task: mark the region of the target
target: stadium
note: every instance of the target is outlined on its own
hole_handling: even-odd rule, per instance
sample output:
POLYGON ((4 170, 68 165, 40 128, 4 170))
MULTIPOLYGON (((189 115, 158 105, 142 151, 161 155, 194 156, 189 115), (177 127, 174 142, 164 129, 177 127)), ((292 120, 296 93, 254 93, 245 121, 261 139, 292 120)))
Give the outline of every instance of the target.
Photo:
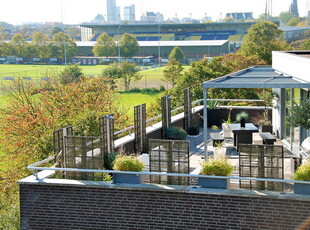
POLYGON ((187 60, 195 60, 203 58, 205 56, 211 57, 221 55, 235 51, 240 45, 244 36, 247 32, 247 30, 256 22, 243 22, 241 23, 213 23, 191 24, 157 24, 107 25, 87 25, 85 24, 81 25, 81 33, 82 41, 77 43, 79 49, 78 53, 82 56, 93 56, 92 49, 98 37, 101 33, 105 32, 116 41, 118 41, 124 33, 133 34, 136 38, 140 47, 139 57, 152 56, 157 59, 159 55, 162 60, 167 59, 171 51, 175 46, 179 46, 183 51, 187 60))

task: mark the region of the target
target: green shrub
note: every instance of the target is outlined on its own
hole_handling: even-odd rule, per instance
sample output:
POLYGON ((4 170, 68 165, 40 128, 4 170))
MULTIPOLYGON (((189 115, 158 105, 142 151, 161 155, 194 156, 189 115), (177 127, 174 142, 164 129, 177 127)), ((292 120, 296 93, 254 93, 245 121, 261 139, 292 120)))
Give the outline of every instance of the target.
POLYGON ((118 154, 116 153, 109 153, 106 158, 105 161, 105 168, 108 170, 112 170, 113 168, 113 166, 118 154))
POLYGON ((126 156, 122 155, 124 156, 118 156, 115 160, 114 164, 113 169, 117 171, 129 171, 138 172, 142 171, 144 167, 144 163, 141 161, 135 156, 126 156))
POLYGON ((224 158, 220 159, 210 159, 209 161, 205 162, 204 161, 201 165, 202 168, 200 172, 201 175, 208 175, 223 176, 227 176, 231 174, 234 168, 231 164, 228 163, 228 159, 227 158, 224 158))
POLYGON ((172 126, 167 128, 166 137, 167 139, 178 140, 185 140, 185 139, 187 136, 187 132, 183 129, 179 127, 174 127, 172 126))
POLYGON ((238 113, 236 116, 237 123, 238 122, 240 122, 243 117, 246 121, 247 120, 249 119, 249 117, 248 113, 247 113, 243 111, 243 112, 238 113))
POLYGON ((60 75, 60 80, 62 84, 66 84, 79 82, 80 77, 83 77, 83 73, 81 68, 76 64, 74 65, 70 64, 64 68, 63 71, 60 72, 59 77, 60 75))
POLYGON ((295 180, 304 181, 310 181, 310 161, 306 161, 308 162, 303 163, 296 171, 293 176, 294 181, 295 180))

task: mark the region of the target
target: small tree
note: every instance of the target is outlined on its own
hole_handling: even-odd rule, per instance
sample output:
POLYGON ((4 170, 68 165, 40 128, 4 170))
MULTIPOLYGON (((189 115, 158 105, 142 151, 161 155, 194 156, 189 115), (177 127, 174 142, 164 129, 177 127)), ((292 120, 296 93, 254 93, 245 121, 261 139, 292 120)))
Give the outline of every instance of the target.
POLYGON ((64 58, 65 54, 65 52, 67 57, 71 57, 75 55, 77 50, 77 46, 70 36, 61 32, 58 33, 53 35, 52 40, 51 46, 52 56, 59 58, 64 58))
POLYGON ((172 51, 170 52, 169 57, 170 60, 175 59, 180 62, 182 63, 184 59, 184 57, 185 57, 183 52, 181 48, 177 46, 178 47, 174 47, 172 51))
POLYGON ((112 90, 117 88, 116 83, 117 79, 119 79, 121 75, 121 71, 118 65, 119 64, 115 62, 115 63, 110 64, 108 67, 102 70, 102 75, 107 81, 110 85, 112 90))
POLYGON ((50 40, 47 35, 41 32, 37 32, 33 35, 32 39, 31 44, 34 50, 35 54, 36 55, 40 58, 44 60, 45 58, 50 57, 51 53, 50 48, 50 40))
POLYGON ((83 74, 81 69, 76 63, 75 65, 69 64, 71 65, 66 66, 62 72, 61 70, 60 76, 60 80, 62 84, 66 84, 78 82, 80 77, 83 77, 83 74))
POLYGON ((300 21, 299 20, 297 17, 294 17, 292 18, 288 21, 286 25, 289 26, 297 26, 300 21))
POLYGON ((112 85, 114 85, 115 84, 114 79, 119 79, 122 81, 126 91, 128 91, 130 87, 130 83, 133 81, 137 81, 141 79, 142 75, 139 73, 139 69, 137 68, 135 63, 124 61, 119 65, 116 63, 111 64, 109 68, 108 69, 103 71, 103 77, 108 78, 109 78, 111 82, 112 79, 112 85))
POLYGON ((112 56, 116 54, 116 48, 115 43, 112 37, 111 37, 106 33, 102 33, 97 39, 97 41, 94 46, 93 51, 93 52, 95 55, 96 56, 112 56))
POLYGON ((134 35, 133 35, 126 33, 122 36, 122 37, 119 43, 121 54, 122 57, 132 57, 138 54, 140 50, 140 48, 138 44, 138 42, 134 35))
POLYGON ((9 47, 13 50, 11 50, 13 55, 15 55, 19 57, 25 57, 27 54, 27 46, 28 46, 27 42, 23 36, 19 34, 15 34, 12 38, 10 42, 10 46, 9 47))
POLYGON ((294 105, 291 109, 291 114, 287 119, 290 125, 294 126, 295 127, 302 127, 306 129, 310 129, 310 100, 308 99, 306 100, 301 100, 300 105, 294 105))
POLYGON ((178 60, 174 59, 170 59, 168 63, 168 65, 163 71, 164 81, 170 82, 174 88, 175 85, 182 75, 183 68, 181 63, 178 60))
POLYGON ((239 51, 242 55, 249 56, 256 56, 264 60, 270 65, 272 61, 272 51, 279 50, 284 50, 289 48, 288 44, 284 40, 283 31, 279 29, 277 25, 271 22, 265 21, 252 25, 245 36, 244 41, 239 51))

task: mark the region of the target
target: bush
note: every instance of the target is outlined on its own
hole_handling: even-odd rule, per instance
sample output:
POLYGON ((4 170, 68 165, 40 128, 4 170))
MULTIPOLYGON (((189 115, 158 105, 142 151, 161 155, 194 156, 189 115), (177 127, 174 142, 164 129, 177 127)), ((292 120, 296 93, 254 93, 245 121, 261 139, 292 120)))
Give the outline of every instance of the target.
POLYGON ((201 165, 202 168, 200 172, 201 175, 208 175, 223 176, 227 176, 231 174, 234 168, 231 164, 228 163, 228 159, 227 158, 223 158, 221 159, 211 159, 207 162, 203 162, 201 165))
POLYGON ((159 88, 141 88, 143 89, 137 88, 133 88, 129 90, 124 92, 119 92, 122 93, 147 93, 145 94, 150 93, 159 93, 166 90, 164 89, 166 88, 161 88, 161 87, 159 88))
POLYGON ((187 132, 183 129, 179 127, 175 127, 171 126, 173 127, 169 127, 167 128, 166 137, 167 139, 178 140, 185 140, 185 139, 187 136, 187 132))
POLYGON ((249 117, 248 113, 247 113, 243 111, 243 112, 238 113, 236 116, 237 123, 238 122, 242 121, 240 120, 244 118, 246 120, 250 119, 249 118, 249 117))
POLYGON ((82 69, 77 65, 75 64, 76 65, 69 64, 71 65, 66 66, 62 72, 61 70, 60 76, 60 80, 62 84, 66 84, 79 82, 79 78, 82 77, 83 77, 82 69))
POLYGON ((113 168, 116 171, 129 171, 138 172, 142 171, 144 167, 144 163, 141 161, 135 156, 118 156, 115 160, 113 168))
POLYGON ((304 181, 310 181, 310 161, 306 161, 308 162, 303 163, 296 171, 293 176, 294 181, 295 180, 304 181))
POLYGON ((116 153, 109 153, 106 158, 105 161, 105 168, 108 170, 112 170, 113 168, 113 166, 118 154, 116 153))

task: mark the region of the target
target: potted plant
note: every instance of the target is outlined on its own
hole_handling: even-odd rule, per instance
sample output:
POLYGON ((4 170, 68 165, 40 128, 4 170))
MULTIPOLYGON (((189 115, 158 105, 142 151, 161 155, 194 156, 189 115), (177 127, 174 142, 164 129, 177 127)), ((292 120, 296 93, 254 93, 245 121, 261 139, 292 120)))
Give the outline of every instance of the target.
MULTIPOLYGON (((221 158, 219 159, 210 159, 209 161, 203 162, 201 165, 202 169, 201 167, 200 175, 206 175, 223 176, 227 176, 231 174, 234 168, 231 164, 228 163, 228 159, 226 158, 221 158)), ((198 185, 203 187, 214 188, 218 188, 227 189, 228 185, 228 179, 207 178, 205 178, 199 177, 198 180, 198 185)))
POLYGON ((208 100, 208 105, 207 118, 208 126, 211 127, 213 125, 221 126, 220 113, 219 107, 218 109, 219 104, 218 102, 214 100, 210 100, 209 102, 208 100))
POLYGON ((221 159, 226 157, 226 149, 223 144, 224 143, 216 143, 216 145, 214 151, 214 159, 221 159))
MULTIPOLYGON (((142 171, 144 167, 144 163, 137 158, 137 157, 132 155, 130 156, 123 155, 119 155, 115 160, 113 167, 114 171, 125 171, 136 172, 140 172, 142 171)), ((140 182, 140 175, 135 174, 131 174, 113 173, 113 183, 122 183, 139 184, 140 182)))
POLYGON ((269 118, 268 112, 268 108, 273 106, 273 99, 278 98, 278 95, 274 92, 271 90, 267 89, 263 89, 261 93, 259 94, 259 98, 262 100, 264 100, 264 108, 263 119, 259 120, 258 124, 260 127, 260 132, 268 132, 272 133, 273 129, 272 123, 270 119, 269 118))
MULTIPOLYGON (((188 135, 199 135, 199 123, 198 118, 193 116, 192 122, 191 123, 191 127, 189 127, 187 131, 188 135)), ((198 116, 201 117, 201 116, 198 112, 198 116)))
POLYGON ((233 123, 231 119, 231 115, 232 107, 229 107, 229 113, 227 119, 228 120, 223 120, 224 123, 222 123, 222 127, 223 133, 224 138, 232 138, 233 136, 232 130, 230 129, 229 124, 232 124, 233 123))
MULTIPOLYGON (((293 176, 293 180, 304 181, 310 181, 310 161, 306 161, 297 169, 293 176)), ((294 183, 294 193, 299 194, 310 194, 310 184, 304 184, 294 183)))
POLYGON ((237 114, 236 117, 237 122, 240 122, 240 126, 242 127, 246 127, 245 126, 246 121, 250 118, 249 117, 248 113, 247 113, 243 111, 243 112, 237 114))
POLYGON ((179 127, 171 126, 169 128, 168 126, 166 133, 166 137, 167 139, 176 140, 185 140, 187 136, 187 134, 185 130, 179 127))

